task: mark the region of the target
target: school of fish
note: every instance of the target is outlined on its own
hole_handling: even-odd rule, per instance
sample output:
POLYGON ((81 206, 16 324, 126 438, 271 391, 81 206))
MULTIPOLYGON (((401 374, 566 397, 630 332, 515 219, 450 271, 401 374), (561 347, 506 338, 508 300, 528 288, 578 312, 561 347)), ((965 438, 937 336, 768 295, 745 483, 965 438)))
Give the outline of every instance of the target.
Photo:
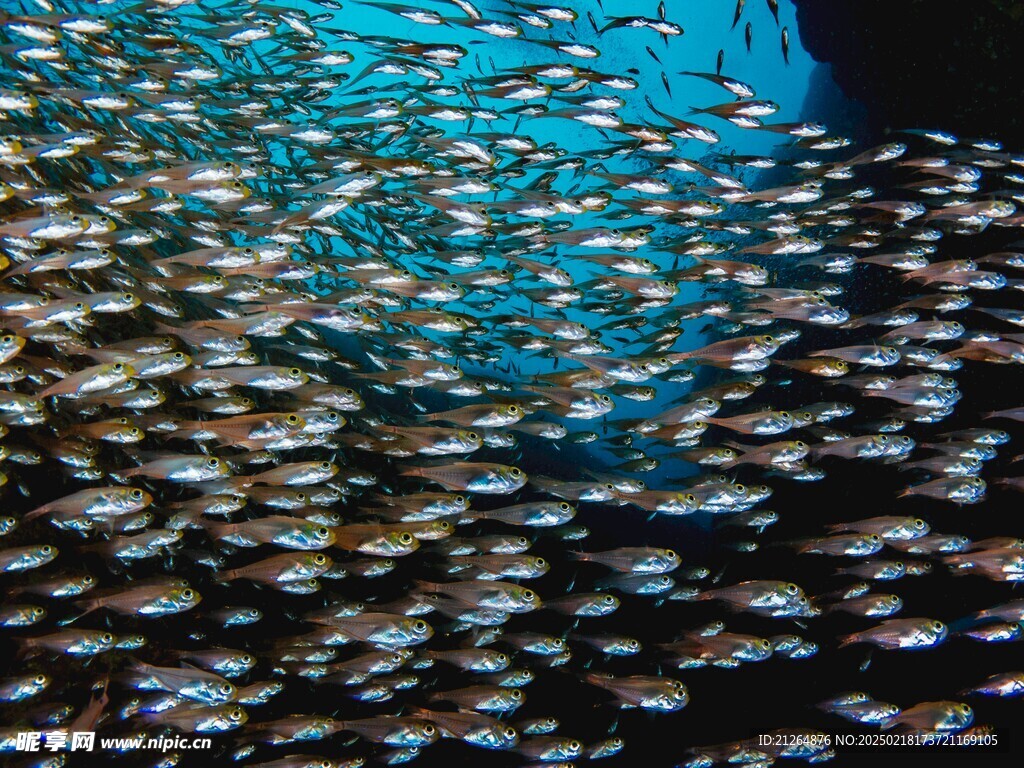
MULTIPOLYGON (((1019 394, 985 390, 985 380, 1024 360, 1024 240, 1013 248, 1024 222, 1024 159, 990 140, 908 127, 882 146, 860 147, 816 122, 773 123, 779 105, 730 76, 724 50, 715 68, 664 69, 657 90, 599 66, 604 40, 645 47, 655 62, 685 56, 685 3, 630 18, 534 2, 312 0, 307 4, 205 0, 82 3, 39 0, 0 15, 0 484, 0 639, 11 653, 0 687, 0 752, 14 754, 18 731, 212 735, 214 752, 139 755, 137 765, 235 764, 263 768, 336 768, 411 762, 494 759, 502 765, 576 764, 644 751, 616 734, 616 723, 648 714, 652 734, 715 702, 690 692, 693 677, 730 678, 750 664, 798 666, 821 654, 867 670, 873 657, 1023 639, 1024 539, 1004 509, 1024 487, 1005 451, 1024 418, 1019 394), (829 563, 820 579, 736 578, 660 541, 663 521, 705 526, 725 561, 752 562, 765 550, 784 548, 795 574, 808 559, 829 563), (848 522, 820 524, 811 509, 771 507, 772 488, 828 487, 833 468, 870 478, 848 522), (900 591, 901 580, 951 573, 991 584, 1003 598, 924 616, 900 591), (749 130, 778 137, 771 156, 741 156, 716 147, 749 130), (560 722, 574 706, 592 707, 608 733, 570 733, 560 722), (348 29, 348 4, 376 14, 376 29, 348 29), (692 107, 677 96, 698 83, 721 100, 692 107), (464 44, 387 36, 410 25, 464 44), (616 547, 588 546, 594 526, 615 529, 616 547), (546 137, 563 124, 586 139, 564 147, 546 137), (624 628, 608 617, 627 606, 643 619, 624 628), (531 685, 587 693, 531 697, 531 685)), ((780 758, 827 761, 836 751, 813 739, 823 725, 916 734, 985 733, 971 702, 1024 695, 1024 665, 950 687, 944 700, 877 701, 869 691, 840 691, 783 732, 791 746, 765 747, 739 731, 731 743, 679 742, 675 765, 768 765, 780 758)), ((752 16, 777 39, 789 64, 789 30, 778 26, 778 5, 738 2, 732 25, 752 16)), ((66 755, 42 750, 17 765, 63 766, 66 755)))

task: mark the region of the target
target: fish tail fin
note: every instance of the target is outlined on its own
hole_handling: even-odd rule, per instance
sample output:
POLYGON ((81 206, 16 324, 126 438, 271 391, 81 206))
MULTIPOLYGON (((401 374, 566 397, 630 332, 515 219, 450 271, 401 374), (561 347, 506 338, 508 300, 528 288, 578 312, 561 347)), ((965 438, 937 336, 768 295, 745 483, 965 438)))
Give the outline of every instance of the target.
POLYGON ((82 612, 67 620, 66 623, 70 623, 76 621, 89 614, 101 607, 101 600, 94 598, 92 599, 74 600, 73 605, 83 609, 82 612))
POLYGON ((222 538, 235 531, 236 525, 231 523, 223 523, 216 521, 200 518, 195 519, 195 523, 204 529, 212 538, 217 539, 222 538))
POLYGON ((161 321, 154 321, 154 330, 161 333, 174 333, 180 329, 168 324, 161 321))
POLYGON ((14 639, 18 646, 15 652, 15 658, 19 660, 24 659, 31 655, 36 646, 35 641, 34 643, 35 638, 25 637, 15 637, 14 639))
POLYGON ((22 515, 22 522, 27 522, 47 514, 50 510, 49 505, 43 505, 22 515))

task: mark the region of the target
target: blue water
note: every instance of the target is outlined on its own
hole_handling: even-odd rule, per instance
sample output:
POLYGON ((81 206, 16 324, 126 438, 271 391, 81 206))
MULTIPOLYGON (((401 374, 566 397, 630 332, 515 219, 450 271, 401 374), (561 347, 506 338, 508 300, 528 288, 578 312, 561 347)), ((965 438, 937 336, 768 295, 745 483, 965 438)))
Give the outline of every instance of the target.
MULTIPOLYGON (((622 28, 595 34, 587 16, 591 13, 601 26, 607 17, 636 15, 657 16, 657 3, 608 0, 602 6, 591 0, 570 4, 580 16, 573 26, 559 22, 547 33, 523 25, 530 39, 574 40, 601 49, 598 59, 572 58, 519 38, 501 39, 469 29, 416 23, 379 8, 350 3, 324 26, 427 43, 458 43, 470 51, 457 68, 441 69, 446 85, 518 66, 568 63, 606 73, 629 75, 639 83, 637 90, 621 92, 594 84, 583 93, 624 96, 628 105, 618 112, 628 123, 651 117, 645 101, 648 97, 661 112, 707 126, 720 134, 721 143, 710 145, 691 139, 668 155, 689 158, 739 177, 751 188, 757 188, 759 170, 715 164, 715 154, 776 155, 793 137, 764 131, 746 130, 711 115, 687 115, 693 107, 705 107, 732 101, 730 93, 704 79, 676 74, 681 71, 715 72, 719 49, 725 52, 722 74, 754 85, 758 99, 770 99, 781 107, 766 123, 826 120, 827 116, 802 114, 812 71, 817 66, 801 46, 792 4, 780 3, 778 26, 765 3, 749 1, 738 24, 730 30, 734 6, 731 2, 669 3, 667 18, 681 25, 686 32, 665 42, 651 30, 622 28), (781 29, 787 26, 790 36, 789 65, 781 52, 781 29), (746 51, 744 28, 749 21, 753 26, 751 52, 746 51), (661 79, 666 73, 671 96, 661 79)), ((418 122, 453 137, 481 131, 510 132, 577 153, 601 151, 627 136, 566 119, 522 119, 506 116, 488 126, 424 119, 418 122)), ((422 79, 373 73, 350 87, 346 85, 320 106, 328 109, 358 100, 401 95, 393 86, 405 80, 419 85, 422 79), (354 96, 347 93, 372 86, 380 92, 354 96)), ((595 327, 612 318, 570 308, 559 314, 501 289, 491 297, 499 301, 487 315, 512 313, 569 319, 595 327)), ((659 385, 657 401, 639 403, 621 397, 609 418, 628 419, 659 412, 697 384, 659 385)), ((343 69, 353 77, 363 72, 373 48, 356 41, 338 41, 328 33, 321 33, 330 50, 343 49, 355 54, 355 61, 343 69)), ((631 254, 654 262, 661 269, 692 266, 693 260, 660 250, 656 240, 631 254)), ((637 333, 601 333, 613 357, 643 354, 630 338, 656 329, 650 323, 637 333)), ((639 214, 619 222, 596 213, 573 217, 574 227, 636 227, 651 221, 639 214)), ((658 170, 641 153, 604 161, 610 172, 644 174, 658 170)), ((515 366, 523 376, 554 371, 556 363, 547 354, 515 355, 515 366)), ((672 351, 697 348, 712 340, 701 332, 707 318, 683 322, 684 333, 672 351)), ((671 307, 712 297, 704 283, 682 283, 671 307)), ((425 258, 403 256, 396 261, 423 277, 430 277, 425 268, 460 271, 425 258)), ((563 257, 559 265, 568 270, 578 284, 592 279, 596 265, 563 257)), ((693 471, 681 462, 667 462, 658 472, 645 476, 654 488, 665 479, 693 471)), ((668 172, 667 177, 680 189, 686 184, 711 185, 703 175, 668 172)), ((505 2, 476 3, 486 18, 514 20, 500 12, 511 9, 505 2)), ((607 188, 603 179, 582 176, 560 192, 607 188)), ((502 377, 501 370, 461 360, 468 375, 502 377)), ((464 19, 462 11, 443 3, 422 2, 417 6, 464 19)), ((593 250, 555 244, 540 253, 562 256, 593 250)), ((503 110, 522 103, 480 97, 481 106, 503 110)), ((455 237, 445 245, 450 248, 480 246, 480 238, 455 237)), ((444 308, 474 316, 481 310, 461 302, 450 302, 444 308)), ((591 459, 598 465, 616 465, 620 460, 597 449, 591 459)), ((544 285, 520 272, 514 287, 533 288, 544 285)), ((523 188, 541 174, 531 170, 511 185, 523 188)), ((590 421, 569 421, 569 429, 591 430, 599 426, 590 421)), ((490 256, 478 269, 506 267, 506 261, 490 256)), ((695 231, 664 228, 659 232, 681 238, 693 235, 695 231)), ((313 3, 295 3, 313 16, 324 11, 313 3)), ((440 103, 466 104, 465 95, 451 99, 431 98, 440 103)), ((258 52, 274 46, 270 40, 253 47, 258 52)), ((547 101, 550 110, 567 106, 555 100, 547 101)), ((342 253, 349 253, 348 245, 332 242, 342 253)), ((616 197, 642 194, 615 190, 616 197)), ((442 343, 445 336, 424 332, 442 343)), ((479 291, 470 299, 480 301, 479 291)))

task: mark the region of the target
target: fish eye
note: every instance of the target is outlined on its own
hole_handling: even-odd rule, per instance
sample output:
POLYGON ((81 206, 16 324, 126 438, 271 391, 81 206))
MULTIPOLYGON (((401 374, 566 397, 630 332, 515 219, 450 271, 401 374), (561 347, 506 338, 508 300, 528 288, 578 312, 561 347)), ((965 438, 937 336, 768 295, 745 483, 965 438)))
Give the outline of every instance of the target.
POLYGON ((603 602, 608 605, 612 605, 616 602, 616 598, 611 595, 605 595, 603 598, 603 602))
POLYGON ((522 691, 518 689, 514 689, 509 692, 510 697, 514 700, 520 700, 522 697, 522 691))
POLYGON ((665 555, 670 559, 676 559, 677 555, 673 550, 666 550, 665 555))
POLYGON ((300 491, 295 494, 295 499, 300 502, 305 502, 307 498, 305 493, 300 491))
POLYGON ((291 414, 286 417, 287 423, 292 424, 298 423, 298 418, 295 414, 291 414))
POLYGON ((759 644, 761 648, 766 650, 770 648, 771 648, 771 643, 766 639, 762 639, 759 644))
POLYGON ((46 675, 41 674, 34 677, 34 681, 36 685, 42 685, 46 683, 47 679, 46 675))
POLYGON ((508 413, 513 414, 520 412, 518 406, 514 405, 510 405, 509 407, 508 405, 508 413))
POLYGON ((918 529, 922 529, 926 526, 926 522, 921 519, 915 519, 914 523, 914 527, 918 529))
POLYGON ((742 494, 746 493, 747 489, 745 485, 739 484, 734 485, 734 490, 738 493, 742 494))
POLYGON ((209 458, 206 463, 210 468, 214 468, 219 467, 220 463, 219 459, 215 458, 209 458))
POLYGON ((611 402, 611 398, 607 395, 601 395, 600 398, 602 402, 607 403, 611 402))
POLYGON ((113 642, 114 638, 112 634, 108 633, 103 633, 100 637, 101 642, 105 644, 113 642))
POLYGON ((45 555, 51 554, 54 551, 52 545, 45 545, 41 547, 40 552, 45 555))
POLYGON ((510 474, 514 477, 518 477, 522 474, 521 470, 515 467, 514 467, 510 470, 510 474))
POLYGON ((190 600, 194 598, 195 594, 192 589, 184 589, 181 594, 182 598, 186 600, 190 600))
POLYGON ((322 526, 316 529, 316 535, 319 537, 324 537, 324 538, 328 536, 330 532, 328 528, 322 526))
POLYGON ((136 500, 141 500, 143 497, 143 492, 139 489, 132 489, 129 495, 131 499, 136 500))
POLYGON ((320 468, 325 471, 330 469, 332 465, 331 464, 330 462, 320 462, 320 468))
POLYGON ((800 593, 800 589, 798 585, 791 583, 785 584, 785 590, 788 594, 792 595, 796 595, 800 593))
POLYGON ((412 533, 405 532, 400 535, 399 539, 400 543, 407 545, 411 544, 413 539, 412 533))
POLYGON ((243 716, 243 712, 240 708, 236 708, 231 710, 229 714, 229 719, 236 721, 240 720, 243 716))
POLYGON ((564 513, 564 511, 568 511, 570 509, 570 505, 565 502, 563 502, 559 504, 559 509, 561 509, 564 513))
POLYGON ((572 740, 574 741, 569 742, 568 746, 570 750, 574 752, 582 749, 582 745, 578 741, 572 740))
POLYGON ((314 556, 314 564, 318 565, 322 565, 326 563, 326 556, 322 554, 318 554, 314 556))
POLYGON ((685 494, 684 498, 685 502, 691 504, 697 501, 695 494, 685 494))

